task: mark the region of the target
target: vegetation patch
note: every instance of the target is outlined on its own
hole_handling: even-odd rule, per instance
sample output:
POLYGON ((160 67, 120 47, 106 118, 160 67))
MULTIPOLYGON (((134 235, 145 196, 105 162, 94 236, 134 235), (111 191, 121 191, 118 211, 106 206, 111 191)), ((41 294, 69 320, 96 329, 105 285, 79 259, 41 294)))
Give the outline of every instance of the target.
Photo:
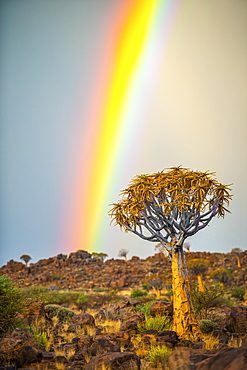
POLYGON ((138 323, 137 328, 138 326, 138 331, 141 332, 147 330, 155 330, 160 333, 161 332, 165 330, 170 330, 171 328, 171 321, 168 317, 167 315, 158 315, 154 317, 148 316, 146 316, 145 321, 142 323, 138 323))
POLYGON ((67 322, 71 320, 71 319, 75 314, 75 312, 71 310, 64 308, 58 305, 50 304, 52 305, 46 305, 45 308, 45 312, 47 313, 48 317, 52 319, 52 318, 56 316, 59 320, 59 322, 67 322))
POLYGON ((165 346, 161 346, 157 345, 159 346, 151 346, 151 347, 147 354, 147 357, 149 360, 151 362, 155 365, 162 364, 168 359, 172 351, 172 350, 165 346))
POLYGON ((0 337, 3 337, 16 327, 19 321, 18 315, 24 312, 26 308, 25 307, 25 300, 21 293, 19 289, 15 286, 10 278, 4 275, 0 276, 0 337))

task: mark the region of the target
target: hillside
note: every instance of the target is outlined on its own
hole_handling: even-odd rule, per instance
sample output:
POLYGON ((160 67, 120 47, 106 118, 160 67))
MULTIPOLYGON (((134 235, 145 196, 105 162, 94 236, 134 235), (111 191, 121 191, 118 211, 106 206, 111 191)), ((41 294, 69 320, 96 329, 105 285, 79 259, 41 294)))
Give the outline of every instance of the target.
MULTIPOLYGON (((118 259, 110 259, 103 261, 97 258, 92 258, 91 254, 85 251, 70 253, 68 257, 61 254, 47 259, 40 260, 36 263, 31 263, 28 267, 24 263, 11 260, 4 266, 0 267, 0 275, 7 275, 21 287, 40 285, 54 289, 60 289, 87 290, 99 288, 118 290, 141 286, 149 275, 155 274, 164 275, 168 282, 171 277, 171 261, 161 253, 156 254, 145 259, 134 257, 127 261, 118 259)), ((244 251, 238 255, 241 262, 241 267, 237 267, 237 257, 232 253, 224 253, 194 252, 186 253, 187 261, 191 259, 200 258, 207 259, 210 263, 210 267, 207 272, 205 279, 207 280, 211 272, 220 268, 226 268, 231 270, 234 278, 232 285, 246 285, 247 281, 247 251, 244 251)))

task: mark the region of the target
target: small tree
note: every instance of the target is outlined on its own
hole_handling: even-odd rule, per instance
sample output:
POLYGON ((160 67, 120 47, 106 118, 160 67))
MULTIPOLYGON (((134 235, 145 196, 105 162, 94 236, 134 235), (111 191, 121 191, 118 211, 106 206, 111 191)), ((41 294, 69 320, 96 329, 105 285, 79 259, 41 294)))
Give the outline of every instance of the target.
POLYGON ((127 260, 127 255, 129 251, 126 249, 121 249, 120 251, 119 249, 118 256, 119 257, 124 257, 126 262, 127 260))
POLYGON ((199 291, 198 286, 194 286, 192 290, 192 299, 194 306, 196 314, 196 315, 199 315, 200 320, 201 318, 207 319, 210 309, 214 307, 218 307, 222 305, 222 301, 220 299, 224 293, 224 289, 223 287, 218 285, 214 286, 209 286, 205 285, 204 287, 204 291, 199 291))
POLYGON ((188 269, 190 273, 196 276, 198 281, 198 290, 202 292, 203 290, 204 292, 204 286, 202 278, 204 273, 207 271, 210 265, 210 263, 208 260, 200 258, 195 258, 197 259, 192 259, 187 262, 188 269))
POLYGON ((166 248, 160 243, 159 243, 155 246, 155 250, 157 250, 160 252, 158 253, 163 253, 165 257, 168 257, 168 253, 166 248))
POLYGON ((165 172, 161 172, 150 175, 140 175, 135 177, 127 188, 121 192, 122 198, 118 203, 114 203, 110 212, 113 221, 126 231, 131 231, 143 239, 153 242, 162 244, 167 250, 172 260, 173 310, 173 329, 181 337, 191 337, 200 335, 199 327, 195 317, 190 293, 188 275, 183 247, 184 240, 193 235, 207 226, 214 216, 224 217, 228 205, 231 198, 229 187, 218 182, 215 178, 213 173, 193 171, 179 167, 174 167, 165 172))
POLYGON ((243 252, 244 251, 240 248, 236 247, 232 249, 231 252, 232 254, 236 256, 237 262, 237 267, 241 267, 241 263, 240 259, 239 254, 243 252))
POLYGON ((212 272, 211 271, 210 278, 211 278, 222 285, 223 286, 230 284, 233 280, 233 274, 228 270, 224 268, 220 268, 218 269, 217 269, 212 272))
POLYGON ((144 280, 153 290, 157 299, 159 299, 161 298, 161 294, 163 289, 166 288, 166 289, 171 287, 171 282, 166 276, 158 274, 154 274, 147 276, 144 280))
POLYGON ((183 247, 186 251, 187 250, 188 253, 190 253, 191 245, 189 242, 184 242, 183 247))
POLYGON ((92 258, 100 259, 100 260, 104 261, 107 256, 108 258, 108 254, 101 252, 100 253, 96 252, 92 252, 91 254, 92 258))
POLYGON ((32 259, 31 258, 29 255, 25 254, 21 256, 20 259, 21 259, 25 262, 26 266, 28 266, 28 262, 32 259))

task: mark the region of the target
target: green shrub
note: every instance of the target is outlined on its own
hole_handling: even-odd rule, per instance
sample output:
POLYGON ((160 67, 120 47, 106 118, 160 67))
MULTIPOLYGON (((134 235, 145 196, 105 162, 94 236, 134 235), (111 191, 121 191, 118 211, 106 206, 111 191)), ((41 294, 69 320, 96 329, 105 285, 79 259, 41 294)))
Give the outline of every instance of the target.
POLYGON ((170 355, 172 351, 172 350, 165 346, 161 346, 159 345, 157 346, 152 346, 148 352, 147 355, 148 360, 154 364, 156 365, 161 364, 163 364, 167 360, 170 355))
POLYGON ((230 292, 232 297, 233 297, 241 301, 244 301, 245 292, 245 290, 246 292, 245 287, 241 286, 243 287, 236 287, 232 289, 231 290, 230 292))
POLYGON ((148 292, 144 291, 138 289, 134 289, 131 294, 130 296, 131 298, 135 298, 142 297, 147 295, 147 293, 148 292))
POLYGON ((202 332, 203 333, 210 333, 214 330, 218 329, 218 325, 215 323, 209 320, 201 320, 199 324, 200 328, 200 329, 202 332))
POLYGON ((60 323, 61 322, 68 322, 75 314, 75 312, 71 310, 65 308, 58 305, 52 304, 45 306, 45 311, 47 314, 49 318, 56 317, 54 316, 58 317, 60 323))
POLYGON ((34 337, 34 338, 38 344, 46 349, 47 349, 49 340, 48 341, 48 336, 46 332, 45 331, 41 331, 36 328, 32 326, 31 325, 30 330, 34 337))
POLYGON ((173 295, 173 289, 171 288, 165 293, 165 297, 166 295, 170 300, 173 295))
POLYGON ((1 337, 7 334, 16 327, 20 319, 18 319, 18 315, 25 311, 25 300, 22 295, 20 290, 16 287, 14 285, 12 281, 8 276, 2 275, 0 278, 0 335, 1 337))
POLYGON ((138 323, 137 328, 138 326, 138 331, 141 332, 147 330, 155 330, 160 333, 161 332, 165 330, 170 330, 171 328, 171 322, 169 318, 165 315, 158 315, 154 317, 148 316, 145 317, 145 321, 142 323, 138 323))
POLYGON ((38 301, 46 303, 44 304, 54 303, 54 293, 49 290, 48 288, 41 286, 29 286, 31 287, 21 288, 20 290, 23 297, 26 298, 32 299, 34 301, 38 301))
POLYGON ((234 301, 232 301, 228 295, 224 294, 224 295, 217 297, 216 301, 214 302, 216 302, 216 306, 214 307, 220 307, 224 305, 230 306, 234 306, 234 301))
POLYGON ((60 280, 63 278, 61 276, 55 275, 50 278, 53 280, 60 280))
POLYGON ((144 312, 143 313, 145 316, 146 317, 150 316, 150 309, 152 305, 155 301, 153 301, 153 300, 149 302, 144 305, 140 304, 136 305, 135 308, 138 311, 144 312))
POLYGON ((92 292, 104 292, 108 290, 104 288, 96 288, 92 290, 94 291, 92 292))
POLYGON ((231 273, 228 269, 222 268, 218 268, 220 269, 217 269, 212 272, 211 271, 210 278, 211 278, 216 281, 224 285, 230 284, 233 280, 234 279, 233 276, 232 271, 231 273))
POLYGON ((81 293, 80 292, 66 291, 56 291, 52 293, 53 295, 53 302, 54 304, 63 305, 74 305, 78 304, 76 303, 81 293))
POLYGON ((80 308, 81 308, 87 304, 89 300, 89 296, 85 294, 80 294, 76 302, 76 303, 79 309, 80 308))
POLYGON ((204 289, 205 289, 203 292, 198 290, 198 286, 196 283, 192 288, 191 292, 192 300, 196 315, 197 315, 201 318, 203 313, 205 319, 206 319, 210 308, 215 307, 219 307, 223 304, 223 295, 224 289, 220 286, 215 286, 211 287, 204 285, 204 289))
POLYGON ((147 291, 151 290, 152 288, 151 284, 147 283, 143 283, 145 284, 142 284, 142 288, 147 291))

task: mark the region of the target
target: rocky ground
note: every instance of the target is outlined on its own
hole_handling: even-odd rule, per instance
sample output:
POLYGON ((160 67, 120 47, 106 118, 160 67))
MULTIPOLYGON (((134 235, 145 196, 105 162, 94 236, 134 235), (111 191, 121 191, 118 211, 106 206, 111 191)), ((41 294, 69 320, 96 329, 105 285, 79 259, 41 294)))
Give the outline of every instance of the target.
MULTIPOLYGON (((247 307, 245 301, 234 306, 223 305, 212 310, 211 316, 217 317, 218 327, 199 341, 179 339, 174 331, 140 330, 137 325, 145 321, 143 312, 135 310, 140 301, 126 298, 112 306, 121 324, 114 331, 107 318, 107 307, 99 308, 93 313, 86 310, 74 313, 69 322, 55 321, 49 314, 43 302, 33 302, 22 318, 24 323, 35 326, 39 333, 48 332, 52 338, 52 344, 46 348, 39 343, 29 331, 16 328, 8 337, 0 339, 0 370, 34 370, 147 370, 152 369, 187 370, 247 370, 247 307), (147 360, 146 353, 153 346, 165 346, 172 351, 168 359, 157 366, 147 360), (210 339, 211 345, 207 345, 210 339)), ((86 251, 79 251, 66 257, 61 255, 26 266, 22 262, 10 261, 0 269, 0 275, 7 275, 21 287, 40 285, 53 289, 89 291, 96 288, 114 289, 118 291, 140 287, 146 277, 152 274, 160 274, 169 280, 171 276, 171 262, 162 254, 157 254, 144 260, 134 257, 128 261, 111 259, 104 261, 93 258, 86 251)), ((238 267, 236 255, 230 254, 198 252, 187 253, 187 259, 204 258, 210 261, 210 267, 203 279, 206 283, 210 283, 210 273, 219 268, 231 268, 234 277, 231 286, 246 286, 247 250, 238 255, 242 266, 238 267)), ((172 318, 172 303, 163 298, 153 303, 150 310, 151 316, 166 315, 172 318)))
MULTIPOLYGON (((136 312, 134 308, 138 302, 134 300, 128 299, 118 306, 119 313, 128 310, 128 314, 121 324, 118 331, 112 332, 102 319, 102 325, 96 325, 95 317, 87 313, 75 314, 66 326, 61 322, 55 324, 45 313, 44 304, 36 304, 36 310, 30 310, 24 317, 30 323, 43 319, 47 330, 52 326, 55 337, 50 349, 46 350, 35 341, 29 332, 16 328, 9 337, 0 340, 0 370, 32 369, 43 370, 99 370, 103 369, 116 370, 164 369, 175 370, 242 370, 247 369, 247 341, 246 330, 247 306, 232 309, 228 307, 221 309, 221 316, 220 331, 211 334, 217 339, 215 348, 206 349, 204 341, 193 342, 189 340, 179 339, 173 330, 165 330, 159 333, 155 330, 145 330, 138 334, 138 324, 144 320, 143 314, 136 312), (146 352, 152 345, 165 346, 172 350, 169 359, 157 367, 143 360, 146 352), (241 318, 241 313, 245 318, 245 327, 241 326, 241 331, 235 331, 241 318), (241 339, 237 348, 232 347, 233 339, 241 339), (236 328, 232 327, 233 322, 236 328)), ((151 312, 153 317, 161 313, 170 312, 170 303, 158 301, 153 304, 151 312)))
MULTIPOLYGON (((67 257, 60 255, 46 259, 41 260, 36 263, 32 263, 27 267, 24 263, 11 260, 4 266, 0 268, 0 275, 4 274, 11 277, 20 287, 39 285, 61 289, 77 289, 88 290, 96 288, 118 289, 133 288, 139 286, 144 283, 147 276, 154 273, 166 276, 167 280, 171 279, 171 261, 162 253, 158 253, 145 259, 134 257, 127 261, 118 259, 109 259, 105 261, 96 258, 92 258, 88 252, 82 251, 78 252, 72 253, 67 257)), ((208 281, 210 273, 216 269, 221 268, 229 268, 233 269, 234 278, 233 285, 242 286, 247 283, 247 275, 245 269, 247 266, 247 250, 238 255, 241 263, 241 267, 237 267, 237 260, 236 255, 229 253, 191 252, 186 254, 187 260, 198 258, 205 258, 210 262, 210 266, 204 278, 208 281)))

